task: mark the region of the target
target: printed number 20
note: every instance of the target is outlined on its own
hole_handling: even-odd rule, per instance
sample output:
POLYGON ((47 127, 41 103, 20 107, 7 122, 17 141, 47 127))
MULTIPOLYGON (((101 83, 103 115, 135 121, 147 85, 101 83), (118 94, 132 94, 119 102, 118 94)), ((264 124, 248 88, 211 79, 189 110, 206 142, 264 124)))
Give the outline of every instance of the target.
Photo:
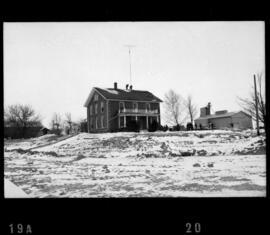
POLYGON ((192 228, 192 224, 190 223, 186 223, 186 233, 193 233, 193 231, 196 233, 200 233, 201 231, 201 227, 200 223, 195 223, 193 227, 195 228, 192 228))

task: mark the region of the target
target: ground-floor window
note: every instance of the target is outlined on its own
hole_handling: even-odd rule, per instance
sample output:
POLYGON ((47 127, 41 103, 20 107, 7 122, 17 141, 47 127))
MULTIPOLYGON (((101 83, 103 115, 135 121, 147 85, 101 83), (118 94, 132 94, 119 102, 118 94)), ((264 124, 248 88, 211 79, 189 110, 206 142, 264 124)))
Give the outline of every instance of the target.
POLYGON ((93 122, 93 118, 90 118, 90 126, 92 130, 94 127, 93 122))
POLYGON ((101 116, 101 128, 104 128, 105 127, 105 123, 104 116, 101 116))

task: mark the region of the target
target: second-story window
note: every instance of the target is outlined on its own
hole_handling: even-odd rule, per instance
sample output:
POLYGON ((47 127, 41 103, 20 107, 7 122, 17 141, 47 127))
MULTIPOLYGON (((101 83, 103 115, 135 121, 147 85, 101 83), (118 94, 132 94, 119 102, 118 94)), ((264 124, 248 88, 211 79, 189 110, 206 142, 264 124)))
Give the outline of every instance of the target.
POLYGON ((124 110, 124 102, 120 102, 119 104, 119 108, 120 112, 123 112, 124 110))
POLYGON ((95 114, 97 114, 98 106, 97 102, 95 105, 95 114))
POLYGON ((150 103, 147 103, 146 106, 146 111, 150 111, 150 103))
POLYGON ((137 111, 138 109, 138 103, 133 103, 133 110, 137 111))
POLYGON ((95 94, 94 99, 96 102, 98 99, 98 94, 95 94))
POLYGON ((93 113, 93 107, 94 106, 90 105, 90 115, 94 114, 93 113))
POLYGON ((104 111, 104 102, 101 102, 101 113, 105 112, 104 111))

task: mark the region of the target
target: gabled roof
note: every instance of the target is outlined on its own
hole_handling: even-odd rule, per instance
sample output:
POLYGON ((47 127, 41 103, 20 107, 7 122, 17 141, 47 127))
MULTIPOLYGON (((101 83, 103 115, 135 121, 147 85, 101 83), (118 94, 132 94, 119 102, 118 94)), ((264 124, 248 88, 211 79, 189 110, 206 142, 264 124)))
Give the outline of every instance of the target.
POLYGON ((51 130, 46 127, 43 127, 39 130, 51 130))
POLYGON ((106 88, 102 88, 94 87, 88 97, 87 101, 86 101, 84 106, 87 107, 90 101, 93 94, 93 91, 96 91, 106 99, 109 100, 116 100, 135 101, 156 102, 162 102, 162 100, 157 97, 150 92, 149 91, 135 90, 126 90, 120 89, 106 88))
POLYGON ((230 112, 223 114, 215 115, 217 114, 212 115, 208 115, 203 117, 200 117, 194 120, 203 120, 208 119, 221 118, 230 117, 235 115, 236 114, 241 113, 239 112, 243 113, 248 116, 251 117, 250 115, 242 111, 238 111, 234 112, 230 112))

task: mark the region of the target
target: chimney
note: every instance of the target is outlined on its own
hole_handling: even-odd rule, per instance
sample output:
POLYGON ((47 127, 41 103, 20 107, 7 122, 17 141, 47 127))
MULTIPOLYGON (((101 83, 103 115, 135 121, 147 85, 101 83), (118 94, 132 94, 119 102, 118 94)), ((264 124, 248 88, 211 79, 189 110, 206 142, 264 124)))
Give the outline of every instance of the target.
POLYGON ((132 90, 133 86, 131 84, 130 86, 130 90, 132 90))
POLYGON ((200 107, 200 117, 203 117, 207 115, 206 112, 207 114, 206 110, 207 108, 206 107, 202 107, 201 109, 200 107))
POLYGON ((206 116, 207 115, 211 115, 211 110, 210 112, 211 107, 211 103, 209 102, 207 106, 206 116))
POLYGON ((126 84, 126 91, 128 88, 129 84, 126 84))
POLYGON ((117 87, 117 82, 114 82, 114 88, 116 91, 117 87))

